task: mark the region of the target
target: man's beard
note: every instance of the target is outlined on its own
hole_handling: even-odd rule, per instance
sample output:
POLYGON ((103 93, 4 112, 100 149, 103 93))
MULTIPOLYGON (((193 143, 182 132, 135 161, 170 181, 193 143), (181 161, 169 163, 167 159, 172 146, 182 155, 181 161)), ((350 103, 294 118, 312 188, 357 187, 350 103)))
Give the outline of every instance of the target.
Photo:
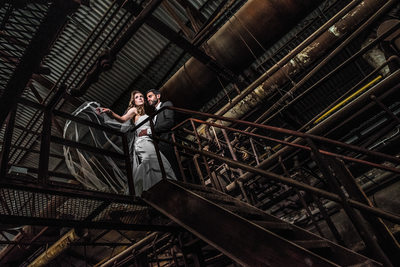
POLYGON ((151 106, 155 107, 158 101, 156 100, 152 100, 150 101, 149 102, 150 106, 151 106))

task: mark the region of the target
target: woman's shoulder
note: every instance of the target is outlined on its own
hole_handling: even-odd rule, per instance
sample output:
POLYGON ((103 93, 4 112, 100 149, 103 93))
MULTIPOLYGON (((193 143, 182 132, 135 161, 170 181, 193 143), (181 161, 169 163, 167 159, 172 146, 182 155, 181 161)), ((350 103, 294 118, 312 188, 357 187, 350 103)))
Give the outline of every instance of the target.
POLYGON ((131 112, 137 113, 137 108, 133 106, 134 107, 130 107, 127 109, 127 113, 133 113, 131 112))

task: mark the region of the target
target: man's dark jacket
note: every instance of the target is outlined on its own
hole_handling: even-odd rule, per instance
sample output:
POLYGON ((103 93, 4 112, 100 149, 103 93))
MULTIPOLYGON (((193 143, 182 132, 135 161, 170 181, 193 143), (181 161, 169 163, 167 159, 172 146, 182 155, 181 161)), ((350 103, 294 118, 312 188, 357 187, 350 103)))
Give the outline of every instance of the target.
MULTIPOLYGON (((172 141, 172 133, 171 128, 175 125, 174 114, 174 110, 165 109, 157 114, 157 115, 154 127, 156 135, 161 139, 172 141)), ((177 162, 173 146, 167 143, 160 141, 159 144, 159 149, 168 160, 170 162, 171 166, 174 171, 176 176, 180 175, 179 169, 178 162, 177 162)), ((173 105, 171 101, 161 102, 160 109, 164 107, 172 107, 173 105)))

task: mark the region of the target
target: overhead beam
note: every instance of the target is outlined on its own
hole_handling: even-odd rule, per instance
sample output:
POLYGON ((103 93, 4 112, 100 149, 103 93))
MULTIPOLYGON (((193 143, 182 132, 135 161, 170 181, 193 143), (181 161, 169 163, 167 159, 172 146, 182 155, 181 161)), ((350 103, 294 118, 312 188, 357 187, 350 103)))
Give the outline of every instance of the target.
POLYGON ((48 52, 56 36, 61 28, 65 24, 68 15, 75 11, 79 7, 80 3, 78 0, 69 0, 65 1, 56 1, 50 6, 47 14, 40 25, 35 35, 26 50, 23 57, 16 68, 5 89, 3 94, 0 98, 0 125, 2 125, 8 113, 16 103, 18 97, 21 95, 33 73, 38 69, 43 58, 48 52))
POLYGON ((128 28, 120 38, 116 42, 110 49, 107 53, 99 57, 97 63, 93 67, 87 74, 85 79, 76 89, 72 89, 70 92, 71 96, 79 97, 84 95, 90 86, 92 84, 97 81, 99 77, 102 72, 111 68, 112 64, 115 60, 118 53, 137 31, 145 22, 151 15, 156 8, 160 5, 163 0, 153 0, 146 5, 128 28))
POLYGON ((211 70, 226 80, 234 83, 237 79, 234 73, 220 64, 205 53, 200 49, 192 44, 156 17, 152 16, 147 20, 146 24, 158 33, 170 41, 174 43, 188 53, 205 65, 211 70))
MULTIPOLYGON (((229 69, 223 66, 217 62, 212 58, 197 47, 191 43, 155 16, 151 15, 145 23, 155 31, 170 41, 178 46, 191 55, 206 66, 212 71, 219 75, 226 80, 233 82, 237 80, 236 75, 229 69)), ((136 5, 131 5, 127 8, 135 14, 141 12, 141 8, 136 5)))

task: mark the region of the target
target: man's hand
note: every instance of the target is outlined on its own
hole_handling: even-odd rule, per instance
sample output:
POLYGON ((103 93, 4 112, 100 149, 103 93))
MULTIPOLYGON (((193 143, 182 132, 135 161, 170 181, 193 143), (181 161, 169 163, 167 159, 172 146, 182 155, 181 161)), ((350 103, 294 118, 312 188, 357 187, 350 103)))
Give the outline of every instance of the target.
POLYGON ((139 137, 143 136, 148 135, 147 133, 147 129, 144 129, 140 131, 138 135, 139 137))

